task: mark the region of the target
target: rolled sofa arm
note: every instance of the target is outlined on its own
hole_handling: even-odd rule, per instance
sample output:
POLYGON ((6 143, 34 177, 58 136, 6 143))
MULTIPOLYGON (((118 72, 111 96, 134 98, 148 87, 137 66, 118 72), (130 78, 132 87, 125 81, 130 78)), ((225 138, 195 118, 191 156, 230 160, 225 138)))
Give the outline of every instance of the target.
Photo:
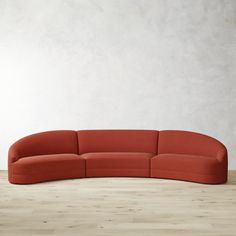
POLYGON ((228 157, 227 150, 224 146, 222 146, 217 153, 217 156, 216 157, 219 162, 225 162, 227 165, 228 161, 228 157))
POLYGON ((17 146, 15 142, 9 149, 8 154, 8 162, 11 163, 15 162, 20 158, 20 154, 18 150, 17 151, 17 146))

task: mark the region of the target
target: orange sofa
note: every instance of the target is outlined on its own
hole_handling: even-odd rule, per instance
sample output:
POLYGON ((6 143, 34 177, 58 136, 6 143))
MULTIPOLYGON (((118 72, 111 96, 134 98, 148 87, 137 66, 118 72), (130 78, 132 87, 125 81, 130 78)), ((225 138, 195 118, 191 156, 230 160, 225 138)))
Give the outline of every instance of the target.
POLYGON ((153 130, 83 130, 79 131, 65 130, 60 130, 56 131, 49 131, 30 135, 23 138, 14 143, 9 149, 8 164, 8 177, 10 183, 19 184, 29 184, 53 180, 90 177, 120 176, 133 177, 144 177, 163 178, 190 181, 201 183, 214 184, 221 184, 227 181, 228 166, 227 157, 227 151, 225 147, 222 143, 215 139, 206 135, 188 131, 168 130, 159 131, 153 130))

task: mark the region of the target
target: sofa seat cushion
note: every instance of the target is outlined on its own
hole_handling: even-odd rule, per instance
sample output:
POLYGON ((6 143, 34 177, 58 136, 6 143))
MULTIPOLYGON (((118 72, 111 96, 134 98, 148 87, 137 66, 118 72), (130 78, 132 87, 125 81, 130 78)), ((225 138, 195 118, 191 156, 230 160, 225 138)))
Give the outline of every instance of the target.
POLYGON ((12 164, 12 176, 10 177, 17 179, 17 183, 28 183, 41 182, 49 180, 63 179, 72 178, 85 177, 85 160, 76 154, 53 154, 49 155, 42 155, 26 157, 22 158, 18 160, 12 164))
POLYGON ((89 153, 83 154, 80 156, 86 160, 86 177, 101 176, 121 176, 150 177, 150 159, 156 154, 148 153, 126 152, 101 152, 99 153, 89 153))
POLYGON ((178 154, 160 154, 152 158, 151 163, 151 177, 167 178, 174 179, 185 180, 203 183, 219 183, 224 180, 225 176, 222 176, 222 166, 220 162, 214 157, 202 156, 198 155, 178 154))

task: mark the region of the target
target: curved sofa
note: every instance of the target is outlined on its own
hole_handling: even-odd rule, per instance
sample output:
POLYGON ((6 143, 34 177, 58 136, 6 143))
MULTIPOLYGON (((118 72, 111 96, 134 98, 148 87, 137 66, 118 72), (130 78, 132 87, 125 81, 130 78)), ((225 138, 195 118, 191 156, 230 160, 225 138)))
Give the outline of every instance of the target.
POLYGON ((66 130, 58 130, 39 133, 24 137, 13 144, 9 149, 8 164, 8 177, 10 183, 21 184, 29 184, 53 180, 90 177, 118 176, 137 177, 147 177, 183 180, 201 183, 216 184, 225 183, 227 180, 228 167, 227 158, 227 151, 224 145, 214 138, 201 134, 193 132, 176 130, 165 130, 161 131, 151 130, 82 130, 78 131, 66 130))

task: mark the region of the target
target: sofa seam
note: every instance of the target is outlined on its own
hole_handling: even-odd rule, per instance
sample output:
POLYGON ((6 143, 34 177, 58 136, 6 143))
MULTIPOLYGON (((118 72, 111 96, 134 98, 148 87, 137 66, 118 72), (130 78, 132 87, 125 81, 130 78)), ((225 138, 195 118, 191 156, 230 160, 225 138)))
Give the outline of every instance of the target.
POLYGON ((77 147, 77 155, 79 155, 79 140, 78 131, 74 131, 76 132, 76 137, 77 141, 76 139, 77 147))
POLYGON ((152 170, 149 168, 88 168, 88 170, 152 170))
POLYGON ((160 135, 160 131, 157 131, 157 153, 156 153, 158 156, 159 152, 159 145, 160 135))

